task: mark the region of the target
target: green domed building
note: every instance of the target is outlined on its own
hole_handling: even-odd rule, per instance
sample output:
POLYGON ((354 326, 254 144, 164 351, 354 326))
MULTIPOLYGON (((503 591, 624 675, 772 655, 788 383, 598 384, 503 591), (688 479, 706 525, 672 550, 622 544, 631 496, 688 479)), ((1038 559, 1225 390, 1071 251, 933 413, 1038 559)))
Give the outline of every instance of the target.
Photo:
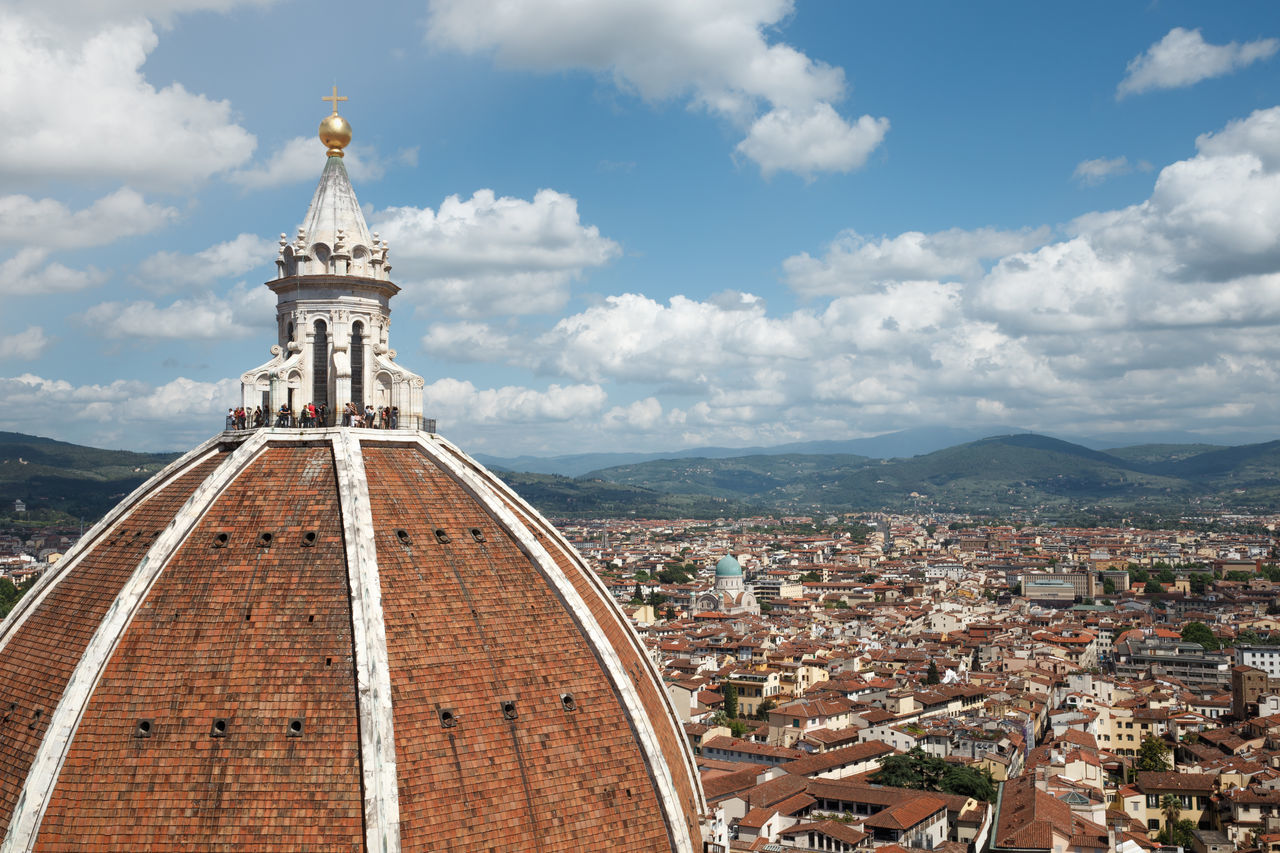
POLYGON ((722 612, 730 614, 760 615, 760 607, 753 592, 745 587, 744 572, 738 560, 731 555, 726 555, 717 562, 715 572, 715 584, 713 589, 698 596, 696 604, 698 610, 704 612, 722 612))

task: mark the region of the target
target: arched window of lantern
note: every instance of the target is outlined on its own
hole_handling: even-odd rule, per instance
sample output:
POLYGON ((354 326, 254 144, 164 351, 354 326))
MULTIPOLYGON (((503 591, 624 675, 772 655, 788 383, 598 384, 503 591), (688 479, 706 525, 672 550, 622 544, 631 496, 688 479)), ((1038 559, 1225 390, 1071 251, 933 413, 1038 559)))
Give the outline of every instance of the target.
POLYGON ((312 363, 313 373, 313 383, 311 403, 328 405, 328 375, 329 359, 327 331, 326 323, 322 320, 316 320, 314 329, 312 363))
POLYGON ((364 366, 365 362, 364 329, 363 323, 357 321, 352 325, 350 350, 351 356, 351 393, 352 401, 362 408, 365 404, 364 395, 364 366))

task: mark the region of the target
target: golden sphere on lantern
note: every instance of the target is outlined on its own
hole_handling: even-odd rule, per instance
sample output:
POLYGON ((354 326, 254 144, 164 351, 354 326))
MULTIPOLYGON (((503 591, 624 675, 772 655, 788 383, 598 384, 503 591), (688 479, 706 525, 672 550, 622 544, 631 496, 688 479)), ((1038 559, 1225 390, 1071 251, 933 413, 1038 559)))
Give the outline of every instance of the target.
POLYGON ((350 143, 352 136, 351 126, 344 118, 336 113, 328 116, 320 122, 318 133, 320 139, 328 149, 327 153, 331 156, 343 156, 343 149, 350 143))

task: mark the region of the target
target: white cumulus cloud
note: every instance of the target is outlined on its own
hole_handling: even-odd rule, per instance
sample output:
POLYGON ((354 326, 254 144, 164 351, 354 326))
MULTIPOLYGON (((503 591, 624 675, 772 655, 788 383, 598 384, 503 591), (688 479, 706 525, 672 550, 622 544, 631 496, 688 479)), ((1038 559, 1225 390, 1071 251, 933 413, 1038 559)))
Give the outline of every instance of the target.
POLYGON ((718 305, 675 296, 665 305, 638 293, 608 297, 604 303, 562 320, 535 343, 547 366, 578 380, 599 381, 605 377, 618 379, 657 380, 703 387, 727 364, 803 357, 810 351, 805 336, 815 330, 767 318, 763 304, 745 299, 743 310, 726 310, 718 305))
POLYGON ((715 0, 693 3, 682 0, 616 0, 606 3, 583 3, 576 0, 432 0, 428 15, 428 38, 432 43, 470 53, 493 51, 498 61, 507 66, 546 71, 581 69, 610 74, 620 88, 648 100, 688 98, 690 103, 750 130, 737 151, 758 163, 766 174, 782 169, 808 176, 818 172, 846 172, 862 165, 888 129, 888 119, 863 116, 851 122, 837 113, 832 105, 845 97, 847 89, 843 70, 813 59, 786 44, 769 42, 765 34, 794 12, 793 0, 715 0))
POLYGON ((559 309, 569 297, 569 284, 588 269, 606 264, 622 251, 616 242, 600 235, 598 227, 582 225, 575 198, 549 189, 539 190, 532 201, 498 196, 488 189, 477 191, 469 200, 451 195, 434 211, 429 208, 393 207, 376 213, 371 227, 390 243, 396 278, 411 292, 418 285, 430 296, 433 309, 461 316, 538 313, 559 309))
POLYGON ((484 323, 462 321, 455 323, 435 323, 430 325, 422 340, 423 349, 433 355, 461 362, 502 362, 514 357, 518 350, 510 336, 484 323))
POLYGON ((65 204, 54 199, 34 199, 25 195, 17 194, 0 197, 0 242, 51 248, 78 248, 105 245, 123 238, 149 233, 178 219, 179 212, 171 207, 147 202, 139 193, 129 188, 122 188, 95 201, 87 208, 73 211, 65 204))
MULTIPOLYGON (((620 294, 558 321, 549 331, 521 342, 520 354, 498 353, 510 364, 530 364, 544 375, 612 388, 626 386, 638 402, 609 405, 596 418, 597 430, 648 438, 651 445, 754 444, 887 431, 918 423, 1004 424, 1065 434, 1200 428, 1251 429, 1280 420, 1280 402, 1259 391, 1280 381, 1280 107, 1257 112, 1198 139, 1196 155, 1163 167, 1148 199, 1127 207, 1084 214, 1053 235, 1048 229, 911 232, 875 238, 845 231, 819 256, 797 255, 783 264, 787 284, 816 302, 810 307, 776 315, 752 295, 726 291, 701 300, 679 295, 664 302, 639 294, 620 294)), ((586 429, 576 434, 584 443, 597 441, 586 429)), ((479 340, 493 330, 471 330, 479 340)))
POLYGON ((614 406, 603 415, 603 424, 609 428, 643 432, 653 429, 663 422, 663 406, 657 398, 650 396, 624 406, 614 406))
POLYGON ((21 332, 6 336, 0 336, 0 359, 33 360, 41 356, 52 342, 41 326, 30 326, 21 332))
POLYGON ((864 115, 851 125, 836 113, 829 103, 819 103, 807 112, 797 113, 787 109, 773 109, 753 122, 746 138, 739 143, 736 150, 759 164, 763 174, 768 176, 778 171, 789 171, 809 177, 815 172, 847 172, 862 166, 871 152, 879 146, 889 129, 889 119, 864 115))
POLYGON ((58 435, 63 439, 98 447, 125 447, 150 450, 189 447, 222 429, 224 411, 239 400, 239 381, 202 382, 181 377, 160 385, 134 380, 117 380, 107 384, 78 385, 67 380, 46 378, 28 373, 13 377, 0 377, 0 398, 7 402, 0 410, 0 429, 39 434, 49 433, 49 412, 57 412, 58 435))
POLYGON ((147 18, 166 28, 173 24, 175 16, 200 11, 227 12, 237 7, 270 5, 277 0, 95 0, 91 3, 85 3, 81 0, 6 0, 7 6, 39 19, 45 25, 69 33, 76 33, 98 28, 107 23, 147 18))
POLYGON ((829 245, 822 258, 815 258, 806 253, 790 257, 783 262, 784 277, 791 288, 805 295, 838 295, 856 293, 879 287, 888 281, 935 279, 972 279, 984 273, 983 261, 1043 244, 1049 237, 1048 228, 1005 231, 989 228, 971 230, 955 229, 929 234, 915 231, 872 239, 851 230, 842 233, 829 245))
POLYGON ((1242 44, 1234 42, 1223 45, 1214 45, 1205 41, 1199 29, 1189 30, 1177 26, 1156 43, 1128 63, 1125 76, 1117 87, 1117 99, 1153 90, 1187 87, 1205 79, 1226 75, 1258 61, 1272 57, 1280 47, 1280 40, 1273 38, 1260 39, 1242 44))
POLYGON ((23 130, 7 139, 5 155, 0 161, 0 175, 12 180, 59 179, 98 181, 116 179, 140 188, 181 189, 196 185, 213 175, 236 167, 251 155, 257 140, 233 119, 230 103, 189 92, 178 82, 156 90, 140 70, 159 39, 147 21, 107 25, 84 36, 71 35, 48 24, 48 19, 11 13, 0 16, 0 123, 23 130))
POLYGON ((1132 166, 1126 157, 1120 156, 1113 158, 1097 158, 1085 160, 1078 163, 1073 172, 1073 178, 1087 185, 1096 185, 1113 176, 1126 174, 1132 171, 1132 166))
POLYGON ((1265 324, 1280 321, 1280 160, 1274 156, 1280 145, 1280 108, 1270 108, 1198 139, 1198 155, 1162 168, 1149 199, 1123 209, 1085 214, 1069 224, 1070 239, 1003 258, 972 292, 973 306, 1012 330, 1070 331, 1265 324))
POLYGON ((505 424, 557 422, 598 416, 608 396, 600 386, 592 384, 561 385, 552 384, 544 391, 519 386, 479 389, 468 381, 446 378, 427 385, 424 390, 424 409, 432 416, 454 423, 473 424, 505 424))
POLYGON ((269 266, 273 263, 278 247, 271 242, 256 235, 242 233, 231 239, 192 254, 164 251, 158 252, 146 258, 138 265, 136 278, 148 289, 157 292, 169 292, 194 286, 207 285, 216 281, 236 277, 256 268, 269 266))
POLYGON ((210 340, 243 337, 273 325, 275 297, 266 287, 237 284, 225 297, 208 292, 178 299, 164 306, 149 300, 128 302, 110 301, 97 304, 87 309, 80 318, 85 326, 104 338, 136 341, 205 339, 210 340))
POLYGON ((50 293, 77 291, 95 286, 105 281, 106 275, 98 269, 91 267, 81 270, 71 268, 50 259, 49 250, 41 248, 25 248, 0 263, 0 292, 12 296, 36 296, 50 293))

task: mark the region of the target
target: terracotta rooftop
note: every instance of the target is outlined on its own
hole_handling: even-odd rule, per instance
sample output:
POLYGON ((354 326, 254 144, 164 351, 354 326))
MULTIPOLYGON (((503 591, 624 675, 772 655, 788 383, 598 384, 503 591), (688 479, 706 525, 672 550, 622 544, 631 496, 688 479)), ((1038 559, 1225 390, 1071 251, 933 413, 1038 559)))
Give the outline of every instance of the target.
POLYGON ((874 740, 836 749, 792 761, 779 766, 785 771, 794 775, 813 776, 844 765, 860 763, 893 754, 897 752, 892 746, 880 741, 874 740))
POLYGON ((1169 790, 1207 793, 1212 792, 1217 782, 1217 774, 1209 774, 1169 772, 1140 771, 1136 775, 1137 786, 1144 792, 1169 790))
POLYGON ((864 826, 900 830, 906 830, 924 821, 937 813, 946 809, 945 801, 931 796, 925 795, 900 802, 878 812, 864 821, 864 826))
POLYGON ((852 826, 836 821, 827 820, 813 823, 798 824, 778 833, 779 837, 805 836, 811 832, 852 845, 857 845, 861 843, 868 837, 866 833, 852 826))

